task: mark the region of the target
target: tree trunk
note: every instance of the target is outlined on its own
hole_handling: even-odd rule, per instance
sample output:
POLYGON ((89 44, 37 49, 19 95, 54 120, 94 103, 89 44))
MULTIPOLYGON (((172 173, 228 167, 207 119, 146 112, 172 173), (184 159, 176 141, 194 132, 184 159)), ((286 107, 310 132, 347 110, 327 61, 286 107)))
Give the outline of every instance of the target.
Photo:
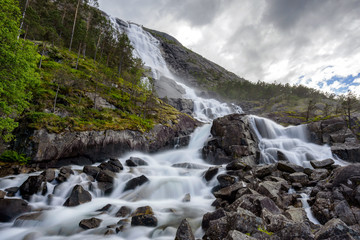
POLYGON ((102 34, 100 33, 96 46, 94 58, 94 63, 96 60, 96 59, 98 48, 100 43, 101 37, 102 34))
POLYGON ((74 69, 78 69, 79 60, 81 51, 81 44, 80 42, 79 46, 77 59, 76 64, 76 68, 74 69))
POLYGON ((80 3, 81 0, 78 0, 78 1, 75 13, 74 21, 72 31, 70 43, 69 50, 70 52, 71 50, 73 39, 75 29, 77 16, 80 3))
POLYGON ((18 39, 19 39, 23 25, 26 13, 27 8, 29 4, 29 0, 26 0, 26 1, 23 13, 22 19, 20 25, 19 32, 17 38, 18 39))

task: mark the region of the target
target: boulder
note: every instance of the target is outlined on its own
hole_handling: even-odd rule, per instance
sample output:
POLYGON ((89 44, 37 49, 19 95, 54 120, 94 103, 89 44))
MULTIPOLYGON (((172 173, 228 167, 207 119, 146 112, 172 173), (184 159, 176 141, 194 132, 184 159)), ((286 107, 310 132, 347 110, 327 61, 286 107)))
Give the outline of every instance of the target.
POLYGON ((260 166, 255 169, 255 176, 262 179, 263 178, 267 176, 272 174, 276 169, 276 164, 270 164, 266 165, 260 166))
POLYGON ((43 216, 42 212, 36 212, 32 213, 24 214, 18 217, 14 222, 13 226, 18 227, 25 227, 31 225, 39 224, 39 222, 43 220, 43 216))
POLYGON ((291 239, 308 240, 312 240, 314 239, 314 235, 313 235, 310 227, 309 224, 305 223, 292 223, 287 226, 279 231, 273 234, 272 237, 274 239, 280 239, 278 240, 287 239, 291 239))
POLYGON ((240 232, 236 230, 232 230, 228 232, 228 234, 224 240, 255 240, 257 239, 250 236, 240 232))
POLYGON ((157 218, 154 215, 154 213, 151 207, 149 206, 143 206, 145 207, 140 207, 136 209, 132 216, 131 223, 132 226, 144 226, 153 227, 157 226, 158 222, 157 218))
POLYGON ((347 185, 348 183, 352 183, 352 179, 360 179, 360 164, 352 164, 347 166, 338 168, 333 171, 334 174, 332 183, 333 185, 333 187, 337 187, 343 184, 347 185))
POLYGON ((97 186, 100 190, 106 194, 106 195, 111 193, 113 190, 114 185, 113 182, 97 182, 97 186))
POLYGON ((299 172, 303 172, 304 170, 304 168, 303 167, 292 163, 279 161, 277 164, 277 169, 279 169, 281 171, 291 173, 299 172))
POLYGON ((0 191, 0 199, 4 199, 5 195, 6 197, 6 192, 1 190, 0 191))
POLYGON ((339 219, 335 218, 333 218, 324 225, 321 228, 315 235, 315 240, 324 240, 328 239, 341 240, 347 240, 360 239, 360 233, 347 226, 344 222, 339 219))
POLYGON ((124 191, 135 189, 136 187, 140 186, 149 181, 149 180, 146 176, 142 175, 138 177, 132 179, 127 182, 124 188, 124 191))
POLYGON ((14 197, 18 191, 19 189, 19 187, 9 187, 11 188, 6 188, 5 191, 7 192, 6 196, 10 197, 14 197))
POLYGON ((234 184, 238 181, 237 177, 226 174, 221 174, 217 176, 217 179, 219 183, 221 188, 227 187, 234 184))
POLYGON ((146 166, 149 164, 146 161, 140 158, 135 157, 131 157, 127 160, 126 161, 126 165, 130 167, 142 166, 146 166))
POLYGON ((74 174, 74 173, 70 167, 66 166, 65 167, 61 167, 59 171, 59 173, 56 179, 59 183, 61 183, 67 181, 67 180, 70 176, 70 175, 74 174))
POLYGON ((242 188, 244 188, 246 187, 246 183, 242 181, 241 181, 227 187, 221 189, 213 193, 216 198, 220 198, 229 202, 230 203, 231 203, 235 200, 237 191, 242 188))
POLYGON ((303 185, 304 187, 308 182, 308 175, 302 172, 296 172, 289 175, 289 180, 293 183, 299 183, 303 185))
POLYGON ((63 205, 66 206, 70 207, 79 205, 84 203, 89 202, 92 200, 91 194, 87 191, 80 185, 76 185, 73 189, 69 197, 65 202, 63 205))
POLYGON ((24 199, 29 200, 32 195, 35 194, 40 193, 43 195, 45 195, 47 191, 46 178, 44 175, 40 175, 36 176, 29 176, 27 180, 19 187, 20 193, 24 199))
POLYGON ((115 215, 117 217, 125 217, 131 214, 131 210, 132 212, 131 208, 130 208, 126 206, 122 206, 117 212, 115 215))
POLYGON ((305 212, 304 208, 296 208, 292 206, 290 206, 286 211, 284 214, 284 215, 294 222, 301 223, 310 221, 307 218, 306 212, 305 212))
POLYGON ((328 177, 329 175, 329 171, 325 169, 316 169, 312 171, 309 178, 312 181, 318 182, 316 181, 322 180, 328 177))
POLYGON ((268 181, 264 181, 260 183, 258 188, 257 191, 262 194, 268 197, 274 201, 276 202, 276 200, 280 198, 279 193, 282 185, 281 182, 268 181))
POLYGON ((100 209, 96 210, 98 212, 108 212, 109 210, 112 206, 111 204, 108 204, 106 205, 100 209))
POLYGON ((334 211, 337 217, 341 220, 346 224, 350 226, 356 224, 357 222, 353 213, 347 201, 343 200, 336 204, 334 208, 334 211))
POLYGON ((88 219, 84 219, 79 222, 79 226, 84 229, 87 230, 87 229, 91 229, 99 227, 102 221, 101 219, 95 218, 92 218, 88 219))
POLYGON ((324 159, 326 160, 318 161, 314 161, 316 160, 310 161, 310 165, 311 164, 313 168, 317 169, 322 168, 331 168, 331 166, 335 163, 333 159, 324 159))
POLYGON ((97 174, 96 179, 97 181, 102 182, 113 183, 113 179, 117 176, 116 175, 114 172, 107 170, 102 170, 97 174))
POLYGON ((163 101, 172 106, 181 112, 185 113, 191 116, 194 110, 194 104, 193 100, 189 99, 177 98, 164 98, 163 101))
POLYGON ((261 217, 264 223, 265 229, 270 232, 277 232, 293 224, 290 220, 283 215, 281 214, 274 214, 267 210, 268 209, 263 209, 261 215, 261 217))
POLYGON ((191 228, 190 225, 186 219, 183 219, 180 224, 180 225, 177 230, 175 238, 175 240, 195 240, 195 238, 191 228))
POLYGON ((20 215, 31 211, 31 207, 29 206, 27 202, 21 199, 0 199, 0 222, 9 222, 15 218, 16 217, 20 215))
POLYGON ((341 143, 335 144, 331 146, 331 151, 337 156, 341 159, 346 161, 348 162, 357 163, 359 162, 360 150, 360 146, 358 143, 354 143, 348 142, 350 143, 341 143))
POLYGON ((112 172, 117 173, 124 169, 123 168, 123 167, 119 160, 115 159, 111 159, 108 161, 104 162, 99 165, 99 168, 103 170, 108 170, 112 172))
POLYGON ((87 165, 83 167, 83 172, 92 177, 93 177, 95 180, 98 174, 101 170, 99 167, 87 165))
POLYGON ((262 219, 258 217, 249 211, 246 210, 241 208, 238 208, 236 212, 234 214, 230 214, 229 218, 230 228, 232 230, 237 230, 243 233, 248 233, 252 234, 257 232, 258 231, 258 227, 264 225, 262 219))
POLYGON ((55 171, 52 169, 47 169, 41 173, 41 175, 45 176, 46 181, 49 182, 53 181, 55 178, 55 171))
POLYGON ((218 172, 219 171, 219 167, 211 167, 205 172, 204 177, 206 181, 210 181, 218 172))
POLYGON ((216 220, 226 216, 226 212, 221 208, 220 208, 213 212, 209 212, 205 214, 204 215, 202 221, 202 227, 205 231, 209 228, 210 224, 210 221, 216 220))

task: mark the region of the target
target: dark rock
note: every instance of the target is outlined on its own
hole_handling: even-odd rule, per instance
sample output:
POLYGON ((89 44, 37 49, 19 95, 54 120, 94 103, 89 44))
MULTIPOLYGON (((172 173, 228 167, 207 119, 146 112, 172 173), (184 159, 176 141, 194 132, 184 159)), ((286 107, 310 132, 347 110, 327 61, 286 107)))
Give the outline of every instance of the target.
POLYGON ((310 165, 311 164, 313 168, 317 169, 322 168, 329 168, 335 163, 333 159, 324 159, 326 160, 318 161, 310 161, 310 165))
MULTIPOLYGON (((236 213, 230 215, 229 218, 229 222, 231 226, 230 228, 233 230, 237 230, 244 233, 248 233, 252 234, 258 231, 258 227, 263 225, 263 223, 262 219, 254 215, 254 214, 247 210, 240 208, 238 208, 236 212, 236 213)), ((208 230, 212 227, 210 225, 210 227, 208 230)), ((211 225, 212 221, 210 224, 211 225)))
POLYGON ((115 178, 116 174, 114 172, 107 170, 102 170, 97 174, 96 179, 96 180, 100 182, 104 182, 113 183, 113 179, 115 178))
POLYGON ((356 224, 357 222, 353 213, 348 203, 344 200, 335 205, 334 211, 338 218, 348 225, 350 226, 356 224))
POLYGON ((176 233, 175 240, 195 240, 195 238, 194 236, 191 228, 190 225, 186 219, 183 219, 178 228, 176 233))
POLYGON ((98 174, 101 170, 99 167, 87 165, 83 167, 83 172, 92 177, 93 177, 95 180, 98 174))
POLYGON ((139 177, 137 177, 132 179, 127 182, 124 188, 124 191, 135 189, 136 187, 140 186, 149 181, 149 180, 146 176, 142 175, 139 177))
POLYGON ((177 164, 173 164, 172 167, 178 168, 193 169, 203 169, 204 167, 203 165, 192 163, 175 163, 177 164))
POLYGON ((59 171, 59 173, 56 179, 57 181, 61 183, 67 181, 67 180, 70 176, 70 175, 74 174, 74 173, 70 167, 66 166, 65 167, 61 167, 59 171))
POLYGON ((309 225, 305 223, 292 223, 294 224, 289 224, 289 225, 277 232, 272 236, 275 240, 277 236, 278 238, 279 239, 291 239, 306 240, 310 240, 314 239, 314 237, 311 231, 311 229, 309 225))
POLYGON ((265 229, 270 232, 277 232, 293 224, 290 220, 283 215, 281 214, 274 214, 270 212, 266 209, 263 209, 262 212, 261 216, 265 225, 265 229))
POLYGON ((276 169, 276 164, 270 164, 268 165, 260 166, 257 168, 256 168, 255 172, 255 176, 259 178, 263 178, 267 176, 272 174, 276 169))
POLYGON ((306 173, 298 172, 296 172, 289 175, 289 180, 294 183, 299 183, 303 185, 303 186, 307 184, 308 182, 308 175, 304 174, 306 173))
POLYGON ((277 164, 277 168, 281 171, 291 173, 299 172, 303 172, 304 170, 305 169, 301 166, 299 166, 295 164, 287 162, 278 162, 277 164))
POLYGON ((87 230, 87 229, 91 229, 99 227, 102 221, 101 219, 95 218, 92 218, 88 219, 84 219, 80 221, 79 226, 84 229, 87 230))
POLYGON ((29 206, 27 202, 21 199, 0 199, 0 222, 8 222, 15 218, 16 217, 24 213, 29 212, 31 211, 31 207, 29 206))
POLYGON ((82 186, 80 185, 76 185, 73 189, 68 199, 65 201, 64 206, 69 206, 67 207, 75 206, 88 202, 90 202, 92 199, 91 195, 88 191, 84 190, 82 186))
POLYGON ((279 151, 277 151, 277 155, 278 161, 288 161, 287 157, 286 156, 283 152, 279 151))
POLYGON ((318 192, 316 196, 316 198, 315 202, 311 207, 311 209, 314 215, 318 220, 321 224, 325 224, 328 221, 334 217, 333 208, 333 203, 331 193, 322 192, 318 192))
POLYGON ((49 182, 53 181, 55 178, 55 171, 52 169, 47 169, 41 173, 41 175, 45 176, 46 181, 49 182))
POLYGON ((224 239, 227 235, 228 233, 231 229, 231 227, 228 219, 227 216, 225 216, 218 219, 214 220, 211 221, 208 228, 205 233, 205 237, 204 235, 203 239, 215 240, 216 239, 224 239))
POLYGON ((19 187, 20 193, 24 199, 29 200, 31 196, 32 195, 38 193, 42 193, 40 194, 45 195, 47 191, 46 179, 44 175, 40 175, 36 176, 29 176, 27 180, 19 187))
POLYGON ((140 158, 135 157, 131 157, 127 160, 126 161, 126 165, 130 167, 142 166, 146 166, 149 164, 146 161, 140 158))
POLYGON ((280 198, 279 193, 282 185, 280 182, 268 181, 264 181, 260 183, 258 188, 258 192, 268 197, 274 201, 276 202, 276 200, 280 198))
POLYGON ((218 172, 219 171, 219 167, 210 167, 206 172, 204 176, 204 177, 206 181, 210 181, 218 172))
POLYGON ((157 218, 155 217, 151 207, 148 206, 137 208, 133 215, 131 221, 131 225, 134 226, 144 226, 153 227, 157 226, 158 222, 157 218))
POLYGON ((191 115, 193 115, 192 114, 194 110, 194 104, 193 100, 189 99, 177 98, 164 98, 163 101, 172 106, 181 112, 191 115))
POLYGON ((341 159, 346 161, 348 162, 357 163, 359 162, 360 150, 360 145, 357 143, 338 143, 340 144, 335 144, 331 146, 331 151, 337 156, 341 159))
POLYGON ((232 176, 227 174, 221 174, 217 176, 217 179, 220 185, 220 187, 227 187, 237 182, 237 177, 232 176))
POLYGON ((226 200, 230 203, 231 203, 235 200, 236 196, 236 193, 239 189, 247 187, 245 183, 241 181, 227 187, 223 188, 218 191, 214 192, 214 196, 217 198, 222 198, 220 199, 226 200))
POLYGON ((126 206, 122 206, 115 215, 117 217, 125 217, 131 214, 131 208, 130 208, 126 206))
POLYGON ((98 181, 97 186, 100 190, 106 194, 110 194, 112 192, 114 185, 112 182, 99 182, 98 181))
POLYGON ((11 188, 7 188, 4 190, 8 193, 5 195, 9 197, 14 197, 17 192, 18 192, 19 188, 20 187, 9 187, 11 188))
POLYGON ((119 160, 115 159, 112 159, 106 162, 101 163, 99 166, 100 169, 104 170, 108 170, 112 172, 117 173, 121 171, 122 169, 123 171, 123 167, 119 160))
POLYGON ((238 231, 236 230, 232 230, 228 232, 228 234, 224 240, 256 240, 256 238, 254 238, 238 231))
POLYGON ((334 174, 333 179, 333 187, 337 187, 341 185, 339 184, 348 184, 348 181, 352 182, 351 181, 352 178, 360 178, 360 164, 352 164, 347 166, 338 168, 333 171, 334 174))
POLYGON ((6 197, 6 192, 1 190, 0 191, 0 199, 4 199, 5 195, 6 197))
POLYGON ((226 216, 224 209, 220 208, 213 212, 209 212, 204 215, 202 221, 202 227, 205 231, 209 228, 210 224, 210 221, 222 218, 222 217, 226 216))
POLYGON ((323 240, 327 239, 342 240, 347 240, 360 239, 360 233, 347 226, 344 222, 339 219, 335 218, 329 221, 324 225, 321 228, 315 235, 315 240, 323 240))
POLYGON ((243 162, 244 161, 239 160, 235 160, 226 165, 226 169, 229 170, 250 170, 251 168, 252 167, 248 165, 243 162))
POLYGON ((113 206, 110 204, 108 204, 106 205, 100 209, 99 209, 95 211, 102 212, 106 212, 113 206))
POLYGON ((329 175, 329 171, 325 169, 316 169, 313 171, 312 172, 310 176, 310 180, 315 181, 317 181, 325 179, 329 175))
POLYGON ((107 229, 104 234, 106 236, 113 235, 117 233, 112 229, 107 229))

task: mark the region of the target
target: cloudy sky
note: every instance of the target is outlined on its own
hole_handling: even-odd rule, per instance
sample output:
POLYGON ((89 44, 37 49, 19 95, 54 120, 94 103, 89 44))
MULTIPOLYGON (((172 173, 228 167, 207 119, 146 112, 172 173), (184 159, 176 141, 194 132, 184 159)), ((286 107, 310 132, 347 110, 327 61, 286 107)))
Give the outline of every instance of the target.
POLYGON ((175 37, 185 46, 244 78, 251 81, 277 82, 295 84, 302 84, 329 92, 342 93, 349 89, 360 95, 360 0, 180 0, 99 0, 100 8, 114 17, 132 21, 150 28, 165 32, 175 37))

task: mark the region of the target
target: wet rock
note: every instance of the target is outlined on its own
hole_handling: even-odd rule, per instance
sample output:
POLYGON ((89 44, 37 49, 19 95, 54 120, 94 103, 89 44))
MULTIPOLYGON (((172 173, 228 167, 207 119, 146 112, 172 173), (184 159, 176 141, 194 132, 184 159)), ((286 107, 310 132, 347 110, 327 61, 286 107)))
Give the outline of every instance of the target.
POLYGON ((114 184, 111 182, 99 182, 98 181, 97 186, 100 190, 106 194, 110 194, 113 190, 114 184))
POLYGON ((303 172, 304 170, 305 169, 301 166, 299 166, 295 164, 287 162, 281 162, 281 161, 277 163, 277 169, 279 169, 281 171, 291 173, 299 172, 303 172))
POLYGON ((45 178, 47 182, 52 182, 55 178, 55 171, 52 169, 47 169, 40 174, 43 175, 45 178))
POLYGON ((338 218, 348 225, 350 226, 356 224, 357 222, 353 213, 348 203, 344 200, 335 205, 334 211, 338 218))
POLYGON ((143 207, 139 207, 134 213, 131 220, 131 225, 134 226, 144 226, 153 227, 157 226, 158 222, 157 218, 154 215, 152 208, 149 206, 145 206, 143 207))
POLYGON ((230 229, 235 230, 237 230, 244 233, 248 233, 252 234, 258 231, 258 227, 263 225, 264 224, 261 218, 258 217, 249 211, 246 210, 241 208, 238 208, 236 212, 229 217, 229 222, 231 226, 230 229))
POLYGON ((4 190, 8 193, 5 195, 9 197, 14 197, 17 192, 18 192, 19 188, 20 187, 9 187, 11 188, 7 188, 4 190))
POLYGON ((315 202, 311 207, 311 209, 314 215, 318 220, 321 224, 325 224, 328 221, 334 217, 333 208, 333 203, 331 193, 323 192, 322 193, 321 191, 317 193, 315 202))
POLYGON ((359 179, 360 177, 360 164, 352 164, 347 166, 338 168, 333 171, 334 175, 333 180, 333 187, 337 187, 341 185, 339 184, 343 184, 347 185, 349 180, 351 184, 352 183, 351 180, 354 179, 359 179))
POLYGON ((182 202, 190 202, 191 201, 191 197, 190 193, 187 193, 182 200, 182 202))
POLYGON ((232 176, 227 174, 221 174, 217 176, 217 179, 219 183, 221 188, 227 187, 237 182, 237 177, 232 176))
POLYGON ((314 181, 318 182, 317 181, 325 179, 329 175, 329 171, 325 169, 315 169, 311 174, 309 178, 310 178, 310 180, 314 181))
POLYGON ((348 162, 357 163, 359 162, 360 148, 359 144, 355 142, 356 143, 350 142, 346 142, 348 143, 341 143, 333 144, 331 147, 331 151, 337 156, 341 159, 342 159, 348 162))
POLYGON ((360 239, 360 233, 347 226, 344 222, 339 219, 335 218, 329 221, 324 225, 321 228, 315 235, 315 240, 323 240, 327 239, 342 240, 347 240, 360 239))
POLYGON ((42 193, 40 194, 45 195, 47 191, 46 179, 44 175, 40 175, 36 176, 29 176, 27 180, 21 185, 19 189, 20 193, 24 199, 29 200, 32 195, 38 193, 42 193))
POLYGON ((44 219, 43 218, 42 212, 34 212, 36 213, 31 213, 22 215, 17 218, 14 222, 14 226, 17 227, 28 226, 28 223, 32 224, 34 224, 29 222, 39 222, 44 219))
POLYGON ((242 233, 236 230, 232 230, 228 232, 228 234, 224 240, 256 240, 256 238, 254 238, 245 234, 242 233))
POLYGON ((221 218, 227 215, 226 214, 224 210, 225 209, 220 208, 213 212, 209 212, 204 215, 202 221, 202 227, 205 231, 209 228, 210 224, 210 221, 216 220, 221 218))
POLYGON ((276 232, 281 230, 291 225, 292 223, 290 220, 283 215, 281 214, 274 214, 267 210, 268 209, 263 209, 262 212, 261 216, 265 225, 266 230, 270 232, 276 232))
POLYGON ((130 226, 130 220, 128 219, 122 219, 116 224, 120 225, 116 228, 116 233, 121 232, 122 232, 127 228, 130 226))
POLYGON ((298 172, 296 172, 289 175, 289 180, 294 183, 299 183, 303 185, 304 187, 308 182, 308 175, 304 174, 306 173, 298 172))
POLYGON ((194 110, 194 104, 193 100, 189 99, 177 98, 164 98, 163 101, 172 106, 181 112, 191 115, 193 115, 192 114, 194 110))
POLYGON ((193 169, 203 169, 204 167, 203 165, 192 163, 176 163, 178 164, 173 164, 172 167, 178 168, 193 169))
POLYGON ((146 161, 140 158, 135 157, 131 157, 127 160, 126 161, 126 165, 130 167, 145 166, 149 165, 148 164, 146 161))
POLYGON ((5 195, 6 197, 6 192, 1 190, 0 191, 0 199, 4 199, 5 195))
POLYGON ((241 181, 227 187, 221 189, 213 193, 216 198, 220 198, 229 202, 230 203, 231 203, 235 200, 237 191, 242 188, 245 188, 247 184, 242 181, 241 181))
POLYGON ((331 168, 331 164, 332 165, 335 163, 333 159, 324 159, 326 160, 318 161, 310 161, 310 163, 314 169, 325 168, 331 168))
POLYGON ((96 179, 96 180, 100 182, 104 182, 113 183, 113 179, 115 178, 116 174, 114 172, 107 170, 102 170, 97 174, 96 179))
POLYGON ((101 219, 95 218, 92 218, 88 219, 84 219, 79 222, 79 226, 84 229, 87 230, 87 229, 91 229, 99 227, 102 221, 101 219))
POLYGON ((279 182, 267 181, 265 181, 260 183, 258 188, 258 192, 268 197, 274 201, 275 201, 280 198, 279 194, 281 187, 281 183, 279 182))
POLYGON ((219 171, 219 167, 210 167, 206 172, 204 176, 204 177, 206 181, 210 181, 218 172, 219 171))
POLYGON ((273 235, 272 236, 273 239, 280 239, 278 240, 287 239, 293 239, 306 240, 310 240, 314 239, 314 235, 312 234, 311 229, 309 225, 305 223, 294 223, 287 226, 273 235))
POLYGON ((149 180, 146 176, 142 175, 139 177, 137 177, 132 179, 127 182, 124 188, 124 191, 135 189, 136 187, 140 186, 149 181, 149 180))
POLYGON ((288 207, 290 208, 283 214, 291 220, 295 222, 301 223, 306 222, 308 221, 306 213, 304 209, 305 208, 296 208, 292 206, 288 207))
POLYGON ((116 173, 121 172, 119 171, 123 170, 123 167, 119 160, 115 159, 111 159, 108 161, 104 162, 99 165, 99 168, 103 170, 107 170, 116 173))
POLYGON ((251 167, 243 162, 244 161, 239 160, 235 160, 226 165, 226 169, 229 170, 250 170, 251 168, 251 167))
POLYGON ((98 174, 101 170, 99 167, 88 165, 87 165, 83 167, 83 172, 88 175, 94 178, 95 180, 98 174))
POLYGON ((67 180, 70 176, 70 175, 74 174, 73 170, 70 167, 66 166, 65 167, 61 167, 59 171, 59 173, 56 179, 56 180, 60 183, 67 181, 67 180))
POLYGON ((263 178, 267 176, 272 174, 276 169, 276 164, 271 164, 267 165, 261 166, 257 168, 256 168, 255 172, 255 176, 259 178, 263 178))
POLYGON ((69 197, 65 202, 63 205, 68 207, 75 206, 88 202, 90 202, 92 199, 91 194, 87 191, 80 185, 76 185, 73 189, 69 197))
POLYGON ((104 234, 106 236, 113 235, 117 233, 112 229, 107 229, 104 234))
POLYGON ((100 209, 96 210, 98 212, 106 212, 113 206, 110 204, 108 204, 106 205, 100 209))
POLYGON ((183 219, 178 228, 176 233, 175 240, 195 240, 195 238, 191 228, 190 225, 186 219, 183 219))
POLYGON ((0 222, 8 222, 20 215, 31 211, 31 207, 29 206, 27 202, 21 199, 0 199, 0 222))
POLYGON ((122 206, 115 215, 117 217, 125 217, 131 214, 131 210, 132 212, 131 208, 130 208, 126 206, 122 206))

